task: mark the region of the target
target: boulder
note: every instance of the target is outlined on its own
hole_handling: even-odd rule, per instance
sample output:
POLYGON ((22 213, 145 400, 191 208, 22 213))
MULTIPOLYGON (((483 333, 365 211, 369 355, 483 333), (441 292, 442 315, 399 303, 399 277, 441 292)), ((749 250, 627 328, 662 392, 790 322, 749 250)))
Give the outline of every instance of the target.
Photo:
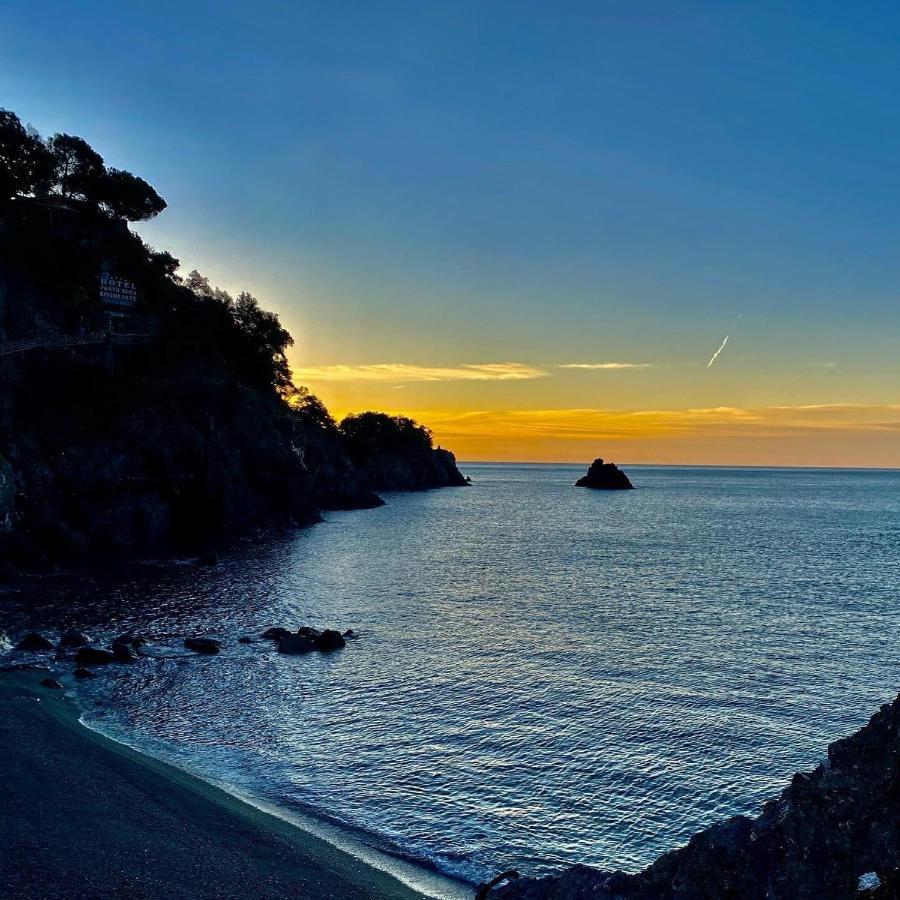
POLYGON ((114 638, 113 644, 128 644, 136 649, 147 644, 147 639, 132 629, 114 638))
POLYGON ((121 662, 130 662, 137 661, 139 657, 132 645, 128 643, 114 642, 111 649, 116 661, 121 662))
POLYGON ((221 651, 221 645, 219 641, 210 638, 200 637, 192 637, 184 639, 184 646, 189 649, 197 653, 210 655, 217 654, 221 651))
POLYGON ((104 649, 89 645, 80 648, 75 655, 75 662, 78 664, 93 665, 102 664, 107 664, 115 661, 115 657, 112 652, 104 649))
POLYGON ((270 627, 260 635, 263 639, 279 641, 286 637, 290 636, 293 633, 288 629, 280 627, 270 627))
POLYGON ((83 646, 92 643, 92 639, 85 633, 77 629, 71 628, 63 632, 60 638, 60 647, 70 647, 74 648, 83 646))
POLYGON ((316 649, 325 652, 329 652, 346 647, 346 641, 339 631, 331 629, 327 629, 315 638, 316 649))
POLYGON ((597 458, 591 465, 586 475, 581 478, 576 482, 576 486, 602 490, 624 490, 633 489, 633 485, 626 474, 619 469, 615 464, 607 463, 601 458, 597 458))
POLYGON ((296 633, 303 636, 311 638, 317 638, 320 634, 319 630, 314 628, 310 626, 301 626, 296 633))
POLYGON ((248 636, 243 636, 238 639, 238 643, 245 644, 249 644, 253 642, 252 638, 248 636))
POLYGON ((90 670, 83 667, 79 667, 74 670, 74 677, 80 679, 95 677, 95 674, 90 670))
POLYGON ((40 685, 47 688, 60 690, 63 689, 63 685, 57 680, 53 678, 48 677, 41 680, 40 685))
POLYGON ((22 651, 40 651, 53 649, 53 643, 41 634, 32 632, 26 635, 20 640, 15 649, 22 651))
POLYGON ((277 650, 279 653, 290 654, 303 654, 311 652, 318 649, 316 639, 307 635, 297 634, 289 634, 278 641, 277 650))
POLYGON ((351 627, 343 632, 343 638, 354 638, 357 636, 355 631, 351 627))

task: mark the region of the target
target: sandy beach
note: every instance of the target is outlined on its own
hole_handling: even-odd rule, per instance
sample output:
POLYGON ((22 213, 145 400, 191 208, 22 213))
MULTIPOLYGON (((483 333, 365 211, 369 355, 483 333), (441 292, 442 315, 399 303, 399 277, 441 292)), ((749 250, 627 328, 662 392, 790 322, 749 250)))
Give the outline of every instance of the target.
POLYGON ((0 675, 0 776, 4 801, 0 805, 0 830, 4 851, 0 859, 0 896, 22 898, 84 898, 88 897, 283 898, 288 896, 356 900, 413 900, 424 896, 347 853, 180 770, 129 749, 81 725, 77 705, 61 691, 44 688, 39 683, 46 673, 23 672, 0 675))

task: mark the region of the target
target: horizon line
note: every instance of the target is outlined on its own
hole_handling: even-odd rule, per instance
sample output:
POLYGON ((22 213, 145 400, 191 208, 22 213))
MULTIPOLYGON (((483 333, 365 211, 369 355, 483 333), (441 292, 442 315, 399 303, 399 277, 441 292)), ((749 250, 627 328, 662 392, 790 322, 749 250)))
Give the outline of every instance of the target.
MULTIPOLYGON (((615 462, 619 468, 629 467, 648 468, 685 468, 754 469, 785 470, 860 471, 900 472, 900 466, 840 465, 777 465, 755 464, 701 463, 661 463, 615 462)), ((589 466, 593 460, 584 463, 580 462, 540 460, 521 460, 457 459, 457 465, 498 465, 521 466, 525 465, 540 466, 563 466, 584 467, 589 466)), ((602 457, 607 462, 612 461, 602 457)))

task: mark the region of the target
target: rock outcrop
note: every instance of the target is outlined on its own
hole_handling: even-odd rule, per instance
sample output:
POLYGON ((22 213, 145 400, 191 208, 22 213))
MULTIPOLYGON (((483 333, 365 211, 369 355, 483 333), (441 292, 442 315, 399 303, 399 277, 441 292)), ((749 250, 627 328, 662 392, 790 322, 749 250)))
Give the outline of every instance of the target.
POLYGON ((466 486, 470 482, 458 470, 455 457, 449 450, 433 446, 431 433, 428 429, 405 417, 394 417, 374 411, 346 417, 341 424, 345 448, 354 465, 362 472, 371 488, 376 491, 411 491, 442 487, 466 486))
POLYGON ((900 696, 893 703, 884 705, 860 731, 829 746, 827 757, 813 772, 796 774, 778 799, 767 802, 756 819, 738 815, 696 834, 685 847, 666 854, 641 873, 627 874, 576 866, 559 875, 539 879, 522 878, 495 892, 498 900, 696 900, 843 900, 847 898, 896 898, 900 877, 900 696))
POLYGON ((613 463, 605 463, 602 458, 596 458, 585 475, 576 482, 576 486, 602 490, 622 490, 633 489, 633 485, 627 475, 623 472, 613 463))

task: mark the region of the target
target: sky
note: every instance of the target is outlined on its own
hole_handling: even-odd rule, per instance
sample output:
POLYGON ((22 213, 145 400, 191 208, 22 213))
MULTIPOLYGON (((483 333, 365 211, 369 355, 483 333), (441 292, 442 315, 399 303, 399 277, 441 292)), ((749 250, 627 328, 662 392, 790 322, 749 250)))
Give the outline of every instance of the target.
POLYGON ((136 231, 229 291, 249 290, 278 314, 297 340, 290 356, 296 379, 321 396, 336 415, 373 408, 415 416, 463 460, 588 461, 599 455, 623 463, 900 466, 900 7, 893 3, 685 2, 267 2, 6 2, 0 4, 0 103, 45 134, 61 131, 84 136, 107 160, 146 178, 169 201, 169 210, 136 231))

